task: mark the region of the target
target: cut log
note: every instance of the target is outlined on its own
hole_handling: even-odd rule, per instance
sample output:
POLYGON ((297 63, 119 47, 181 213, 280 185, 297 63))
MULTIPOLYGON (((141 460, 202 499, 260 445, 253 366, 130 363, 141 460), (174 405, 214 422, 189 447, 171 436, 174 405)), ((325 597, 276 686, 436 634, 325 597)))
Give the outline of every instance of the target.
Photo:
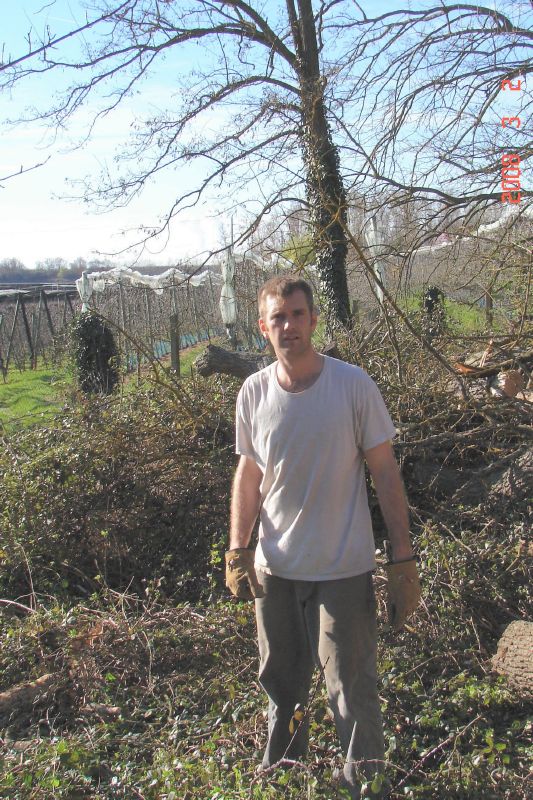
POLYGON ((46 674, 35 680, 20 684, 0 693, 0 716, 8 716, 15 710, 18 712, 29 709, 33 706, 37 699, 46 694, 53 686, 57 685, 58 680, 57 675, 51 674, 46 674))
MULTIPOLYGON (((267 352, 263 353, 233 352, 214 345, 208 345, 206 349, 194 362, 194 366, 199 374, 204 378, 216 373, 223 373, 244 379, 255 372, 269 365, 275 358, 267 352)), ((329 343, 321 352, 325 355, 341 359, 340 353, 335 343, 329 343)))
POLYGON ((197 371, 201 376, 206 377, 216 373, 228 374, 243 379, 271 363, 273 359, 268 354, 240 353, 229 351, 215 345, 208 345, 205 351, 195 360, 194 365, 197 371))
POLYGON ((533 622, 525 621, 515 621, 506 628, 498 644, 497 651, 492 660, 492 667, 495 672, 506 676, 510 685, 529 697, 533 697, 533 622))

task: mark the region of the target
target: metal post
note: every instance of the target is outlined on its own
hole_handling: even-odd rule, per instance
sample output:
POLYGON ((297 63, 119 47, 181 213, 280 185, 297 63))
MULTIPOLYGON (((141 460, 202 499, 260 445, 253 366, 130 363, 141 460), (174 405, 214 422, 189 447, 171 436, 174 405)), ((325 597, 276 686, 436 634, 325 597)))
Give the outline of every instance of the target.
POLYGON ((179 378, 180 373, 179 338, 180 340, 179 331, 179 313, 175 313, 170 316, 170 334, 171 356, 171 368, 179 378))
POLYGON ((147 320, 149 346, 151 354, 154 355, 154 346, 152 328, 152 318, 151 309, 150 294, 151 290, 146 287, 144 291, 145 295, 145 301, 147 320))

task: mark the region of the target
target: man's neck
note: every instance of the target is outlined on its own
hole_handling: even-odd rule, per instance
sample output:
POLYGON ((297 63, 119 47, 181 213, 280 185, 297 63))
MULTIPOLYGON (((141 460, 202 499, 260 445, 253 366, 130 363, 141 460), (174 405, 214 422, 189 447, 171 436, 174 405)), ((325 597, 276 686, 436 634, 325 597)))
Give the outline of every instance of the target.
POLYGON ((308 387, 317 379, 321 372, 324 361, 324 357, 312 348, 309 352, 296 359, 288 360, 282 356, 278 356, 277 373, 278 381, 282 387, 290 391, 298 391, 308 387))

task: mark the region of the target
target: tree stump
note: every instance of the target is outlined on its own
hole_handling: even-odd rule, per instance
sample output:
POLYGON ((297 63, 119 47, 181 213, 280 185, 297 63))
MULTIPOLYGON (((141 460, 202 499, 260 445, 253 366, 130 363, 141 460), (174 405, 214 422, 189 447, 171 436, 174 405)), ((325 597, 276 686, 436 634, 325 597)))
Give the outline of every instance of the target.
POLYGON ((523 694, 533 698, 533 622, 525 621, 515 621, 506 628, 498 644, 497 652, 492 660, 492 667, 494 671, 507 677, 509 684, 523 694))

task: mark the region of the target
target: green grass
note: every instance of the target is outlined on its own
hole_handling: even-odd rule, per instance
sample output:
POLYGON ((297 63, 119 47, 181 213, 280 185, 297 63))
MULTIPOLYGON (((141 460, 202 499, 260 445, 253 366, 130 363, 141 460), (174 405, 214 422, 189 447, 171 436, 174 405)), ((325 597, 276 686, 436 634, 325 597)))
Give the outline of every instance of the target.
POLYGON ((445 300, 444 305, 445 313, 452 325, 459 332, 466 333, 470 333, 482 331, 486 329, 486 318, 484 310, 474 305, 459 302, 451 300, 445 300))
MULTIPOLYGON (((10 369, 5 383, 0 377, 0 428, 12 429, 21 426, 26 426, 52 418, 62 408, 62 393, 72 381, 65 366, 41 366, 34 370, 28 369, 21 371, 15 368, 10 369)), ((205 350, 207 343, 203 342, 180 353, 180 372, 182 377, 189 377, 194 360, 205 350)), ((127 374, 124 384, 125 390, 130 390, 136 385, 135 372, 127 374)), ((170 363, 170 356, 162 361, 168 367, 170 363)), ((217 345, 225 346, 221 340, 216 340, 217 345)), ((143 369, 144 375, 149 376, 149 370, 143 369)))
POLYGON ((66 375, 63 367, 42 366, 34 370, 29 369, 22 371, 15 369, 10 369, 5 382, 0 380, 0 423, 6 427, 11 427, 15 424, 27 425, 51 416, 57 412, 61 406, 60 392, 65 383, 66 375))
MULTIPOLYGON (((454 329, 455 332, 465 334, 478 332, 486 329, 487 325, 485 311, 481 308, 474 304, 461 302, 448 298, 444 298, 444 303, 445 319, 448 326, 454 329)), ((402 310, 410 315, 417 314, 422 316, 423 312, 422 297, 420 293, 415 293, 400 300, 399 305, 402 310)), ((495 318, 498 314, 495 310, 495 318)))

